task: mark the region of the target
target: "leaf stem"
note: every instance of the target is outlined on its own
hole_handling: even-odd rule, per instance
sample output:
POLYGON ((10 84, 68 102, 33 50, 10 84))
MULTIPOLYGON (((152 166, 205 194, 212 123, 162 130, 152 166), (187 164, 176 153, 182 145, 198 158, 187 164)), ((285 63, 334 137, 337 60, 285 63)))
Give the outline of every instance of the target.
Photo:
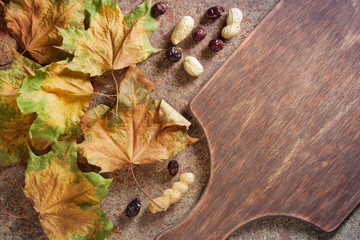
POLYGON ((12 217, 19 219, 26 219, 30 218, 38 213, 36 211, 35 213, 28 216, 23 217, 19 216, 17 216, 13 214, 7 210, 6 209, 4 205, 3 206, 2 202, 0 202, 0 209, 3 209, 6 214, 12 217))
POLYGON ((49 141, 51 142, 47 142, 47 144, 41 149, 44 150, 54 143, 53 141, 49 141))
POLYGON ((6 63, 4 64, 0 64, 0 67, 8 65, 14 62, 12 61, 6 63))
POLYGON ((105 94, 98 92, 93 92, 94 95, 96 95, 108 97, 113 97, 118 95, 115 94, 105 94))
POLYGON ((119 89, 117 81, 114 75, 114 73, 113 69, 111 69, 111 73, 116 86, 116 114, 118 117, 119 103, 118 105, 119 95, 119 89))
POLYGON ((150 197, 148 195, 145 191, 139 184, 140 183, 138 183, 133 170, 133 163, 130 164, 130 168, 132 175, 132 176, 135 181, 135 182, 140 189, 150 201, 152 201, 156 206, 164 211, 165 211, 165 209, 161 207, 150 197))
POLYGON ((23 54, 28 50, 26 49, 21 53, 21 55, 25 55, 23 54))

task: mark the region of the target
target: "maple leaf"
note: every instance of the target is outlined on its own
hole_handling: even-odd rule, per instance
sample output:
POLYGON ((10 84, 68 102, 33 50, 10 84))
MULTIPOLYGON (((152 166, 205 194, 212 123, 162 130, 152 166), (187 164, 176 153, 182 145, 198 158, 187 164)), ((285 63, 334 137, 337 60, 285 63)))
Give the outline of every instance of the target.
POLYGON ((20 46, 30 53, 33 58, 40 63, 45 64, 62 59, 64 55, 63 51, 54 46, 61 46, 62 42, 62 38, 57 28, 56 27, 67 29, 83 29, 83 23, 85 16, 84 4, 86 0, 51 0, 12 0, 10 3, 6 5, 6 16, 7 26, 11 34, 20 46))
POLYGON ((151 14, 151 1, 147 0, 136 8, 129 16, 124 17, 119 8, 118 3, 110 0, 94 0, 91 6, 87 9, 90 15, 90 25, 88 30, 60 30, 63 40, 63 48, 74 54, 74 58, 67 66, 74 71, 81 71, 90 73, 90 76, 100 75, 109 70, 116 70, 121 69, 144 60, 157 51, 151 44, 149 40, 150 35, 156 30, 157 26, 156 20, 151 14))
POLYGON ((51 239, 104 239, 112 234, 112 224, 109 218, 99 206, 100 202, 106 195, 108 191, 107 189, 112 180, 108 180, 95 173, 83 173, 76 167, 77 153, 75 141, 69 141, 56 143, 50 152, 42 156, 37 156, 31 152, 28 162, 28 166, 25 175, 25 185, 24 192, 26 196, 32 203, 35 209, 38 213, 39 220, 47 236, 51 239))
POLYGON ((91 101, 93 92, 93 88, 88 78, 88 75, 81 72, 73 72, 65 67, 68 61, 64 60, 50 65, 35 71, 35 75, 25 79, 23 85, 18 90, 19 96, 17 100, 18 105, 22 112, 27 113, 36 112, 38 116, 30 128, 30 137, 37 139, 43 139, 54 142, 61 136, 63 137, 79 133, 80 129, 75 122, 80 120, 91 101))
POLYGON ((149 95, 154 88, 154 84, 144 77, 136 65, 131 65, 127 71, 124 78, 121 82, 119 96, 119 111, 117 116, 115 109, 105 112, 109 108, 101 104, 86 113, 82 121, 85 141, 79 145, 80 152, 87 158, 89 163, 101 167, 101 172, 108 172, 123 168, 132 164, 144 164, 157 162, 168 158, 192 144, 198 140, 188 136, 187 133, 190 123, 163 100, 155 101, 151 99, 149 95))
POLYGON ((0 71, 0 165, 8 165, 19 160, 20 157, 26 158, 28 153, 27 144, 32 141, 29 136, 29 130, 30 126, 36 117, 36 114, 29 114, 23 115, 17 105, 15 95, 16 90, 20 87, 26 77, 30 76, 35 74, 34 70, 41 67, 40 65, 22 56, 14 49, 10 47, 13 57, 13 66, 8 70, 0 71))

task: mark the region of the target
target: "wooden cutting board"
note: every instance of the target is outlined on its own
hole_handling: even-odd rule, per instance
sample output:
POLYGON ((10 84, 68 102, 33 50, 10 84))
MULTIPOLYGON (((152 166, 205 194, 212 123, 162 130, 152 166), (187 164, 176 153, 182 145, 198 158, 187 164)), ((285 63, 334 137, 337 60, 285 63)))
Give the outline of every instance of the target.
POLYGON ((282 2, 272 11, 220 69, 194 99, 191 104, 191 110, 202 126, 208 141, 211 157, 211 170, 209 182, 199 202, 186 218, 179 225, 160 235, 156 239, 224 239, 240 226, 257 219, 270 216, 288 216, 306 221, 326 231, 333 231, 359 203, 360 197, 360 2, 356 0, 315 1, 311 0, 290 0, 282 2))

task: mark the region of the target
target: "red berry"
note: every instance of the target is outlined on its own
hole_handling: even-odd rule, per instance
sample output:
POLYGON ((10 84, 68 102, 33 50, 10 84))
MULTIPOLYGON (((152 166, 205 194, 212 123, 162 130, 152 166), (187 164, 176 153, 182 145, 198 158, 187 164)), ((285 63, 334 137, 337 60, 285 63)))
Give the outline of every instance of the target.
POLYGON ((203 40, 206 36, 207 34, 203 28, 202 27, 198 27, 194 29, 193 29, 192 33, 192 37, 194 41, 199 41, 203 40))
POLYGON ((132 200, 128 205, 126 209, 126 213, 125 215, 130 218, 133 217, 135 217, 139 213, 141 206, 140 199, 138 198, 136 198, 132 200))
POLYGON ((182 53, 174 46, 172 46, 168 48, 166 52, 166 56, 169 61, 173 62, 177 62, 181 59, 182 55, 182 53))
POLYGON ((154 4, 152 8, 152 13, 155 18, 156 18, 161 15, 162 15, 167 11, 167 7, 166 3, 162 2, 161 2, 154 4))
POLYGON ((214 39, 209 42, 209 47, 211 51, 216 52, 217 52, 223 49, 224 45, 223 41, 220 39, 214 39))
POLYGON ((205 15, 207 19, 216 19, 220 17, 221 17, 224 12, 225 11, 223 7, 219 6, 214 6, 212 7, 207 10, 205 15))
POLYGON ((177 161, 175 160, 171 160, 170 162, 169 160, 168 167, 168 168, 170 175, 174 176, 178 173, 179 167, 179 165, 177 161))

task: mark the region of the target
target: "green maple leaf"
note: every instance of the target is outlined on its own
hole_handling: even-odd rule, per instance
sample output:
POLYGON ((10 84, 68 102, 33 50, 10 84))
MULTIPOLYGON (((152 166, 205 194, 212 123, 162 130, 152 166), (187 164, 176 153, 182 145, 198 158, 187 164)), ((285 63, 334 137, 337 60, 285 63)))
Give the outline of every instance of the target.
POLYGON ((23 115, 17 105, 16 101, 15 92, 22 84, 24 79, 27 77, 35 74, 34 70, 41 67, 40 65, 22 56, 11 47, 13 58, 13 66, 8 70, 0 71, 0 165, 8 165, 17 161, 21 157, 27 158, 28 153, 27 144, 32 141, 29 136, 29 130, 30 126, 36 117, 36 114, 29 114, 23 115))
POLYGON ((83 173, 76 167, 77 155, 76 142, 74 141, 56 143, 50 152, 42 156, 37 156, 31 153, 28 161, 28 165, 25 176, 25 185, 24 192, 26 196, 32 203, 35 209, 38 213, 39 220, 47 236, 51 239, 57 239, 61 240, 68 239, 104 239, 111 235, 113 226, 109 218, 99 205, 102 200, 106 195, 108 191, 107 189, 112 180, 108 180, 95 173, 83 173))
POLYGON ((149 38, 156 29, 158 25, 155 18, 151 14, 151 1, 147 0, 136 8, 129 16, 124 17, 119 8, 118 3, 110 0, 94 0, 91 6, 87 8, 90 15, 90 26, 88 30, 60 30, 63 40, 63 49, 68 51, 74 54, 74 58, 67 66, 74 71, 81 71, 89 73, 92 76, 100 75, 109 70, 118 70, 142 61, 159 50, 151 46, 149 38))
POLYGON ((55 63, 34 71, 35 75, 25 79, 22 87, 18 90, 19 96, 17 100, 18 105, 22 112, 27 113, 37 112, 38 117, 30 127, 30 137, 37 139, 42 139, 50 141, 56 141, 60 136, 64 137, 79 133, 80 129, 75 122, 80 120, 91 101, 93 93, 93 88, 89 80, 88 75, 81 72, 74 72, 66 68, 67 60, 55 63))

